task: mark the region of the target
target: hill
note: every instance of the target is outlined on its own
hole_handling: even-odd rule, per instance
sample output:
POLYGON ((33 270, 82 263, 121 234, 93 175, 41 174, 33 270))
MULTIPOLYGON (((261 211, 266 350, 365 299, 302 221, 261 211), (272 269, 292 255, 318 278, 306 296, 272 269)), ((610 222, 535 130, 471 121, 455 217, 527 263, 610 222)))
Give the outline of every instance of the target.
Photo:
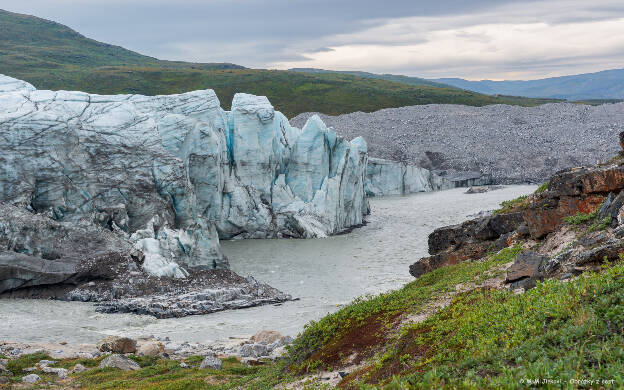
POLYGON ((447 84, 445 84, 429 80, 423 78, 400 75, 388 74, 378 74, 361 71, 338 71, 310 68, 292 68, 291 71, 309 73, 321 73, 325 74, 330 73, 351 75, 363 78, 368 78, 392 81, 415 86, 428 86, 442 88, 457 88, 447 84))
POLYGON ((490 80, 473 81, 457 78, 444 78, 431 80, 435 82, 443 83, 464 89, 491 95, 497 94, 559 99, 591 101, 595 100, 624 99, 624 69, 613 69, 599 72, 533 80, 494 81, 490 80))
POLYGON ((275 70, 247 69, 239 65, 224 63, 205 64, 158 60, 123 48, 92 40, 61 24, 35 17, 0 10, 0 73, 27 81, 40 89, 64 90, 79 90, 91 93, 108 94, 128 93, 150 95, 179 93, 200 89, 214 89, 221 101, 229 103, 236 92, 245 92, 267 96, 280 111, 290 117, 303 112, 316 111, 334 115, 357 111, 375 111, 383 108, 436 103, 462 104, 476 106, 494 104, 539 105, 553 100, 531 99, 512 97, 494 97, 454 88, 442 88, 430 82, 419 85, 357 75, 319 72, 309 73, 275 70))

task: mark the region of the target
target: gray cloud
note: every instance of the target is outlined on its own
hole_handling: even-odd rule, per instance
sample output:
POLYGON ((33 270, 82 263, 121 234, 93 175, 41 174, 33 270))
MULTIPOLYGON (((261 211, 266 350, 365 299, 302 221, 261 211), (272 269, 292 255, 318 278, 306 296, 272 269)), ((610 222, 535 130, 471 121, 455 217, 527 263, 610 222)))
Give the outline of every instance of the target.
POLYGON ((27 13, 54 20, 67 25, 89 37, 165 59, 210 62, 232 62, 251 67, 330 66, 380 72, 393 72, 430 77, 451 76, 482 78, 518 73, 531 77, 551 75, 554 69, 560 73, 573 73, 601 67, 624 57, 597 53, 584 56, 564 51, 561 59, 555 53, 543 59, 538 51, 524 55, 513 53, 504 62, 493 54, 501 50, 491 32, 478 26, 500 23, 515 25, 538 23, 554 26, 606 21, 624 17, 624 5, 618 0, 559 0, 524 2, 509 0, 441 0, 437 1, 405 0, 396 1, 362 0, 179 0, 175 2, 159 0, 110 0, 105 2, 92 0, 46 0, 12 1, 0 0, 0 8, 15 12, 27 13), (437 57, 431 48, 440 40, 440 46, 449 45, 445 31, 457 38, 458 45, 472 44, 486 54, 483 59, 477 56, 437 57), (393 62, 386 58, 350 62, 349 45, 359 45, 365 51, 385 47, 405 58, 393 62), (431 57, 409 61, 409 52, 431 57))

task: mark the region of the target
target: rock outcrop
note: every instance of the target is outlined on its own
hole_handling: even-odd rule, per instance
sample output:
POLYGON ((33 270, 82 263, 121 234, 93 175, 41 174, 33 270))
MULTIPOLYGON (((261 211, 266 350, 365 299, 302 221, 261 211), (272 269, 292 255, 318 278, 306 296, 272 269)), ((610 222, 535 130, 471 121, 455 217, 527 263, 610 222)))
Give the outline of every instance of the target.
POLYGON ((541 279, 556 277, 566 279, 588 270, 598 270, 604 261, 617 261, 624 258, 624 170, 624 161, 620 157, 607 164, 591 167, 574 168, 559 172, 553 176, 546 188, 531 195, 508 211, 468 221, 461 224, 437 229, 429 235, 429 252, 431 256, 423 258, 410 266, 410 273, 416 277, 440 267, 464 261, 482 258, 493 252, 512 245, 521 245, 535 250, 521 253, 507 271, 506 281, 511 289, 521 288, 526 289, 534 287, 541 279))
POLYGON ((428 236, 428 245, 430 256, 421 259, 410 266, 410 275, 417 277, 440 267, 459 263, 459 262, 484 256, 488 251, 499 250, 507 246, 510 237, 523 223, 522 213, 496 214, 467 221, 461 224, 438 228, 428 236))
POLYGON ((362 137, 350 142, 338 137, 317 117, 311 118, 301 130, 290 125, 285 117, 274 109, 265 97, 236 94, 230 112, 222 109, 213 90, 198 91, 177 95, 152 97, 135 95, 102 96, 78 92, 36 90, 31 84, 0 75, 0 268, 0 291, 57 283, 76 284, 90 278, 114 278, 138 268, 147 275, 184 279, 197 270, 225 269, 229 266, 219 247, 219 238, 322 237, 340 232, 361 223, 369 208, 363 189, 368 149, 362 137))

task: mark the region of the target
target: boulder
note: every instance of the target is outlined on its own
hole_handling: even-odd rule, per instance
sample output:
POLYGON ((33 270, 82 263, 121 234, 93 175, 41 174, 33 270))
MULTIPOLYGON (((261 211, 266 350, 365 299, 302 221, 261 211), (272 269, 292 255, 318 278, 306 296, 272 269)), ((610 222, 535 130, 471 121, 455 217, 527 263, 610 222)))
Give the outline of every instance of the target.
POLYGON ((240 353, 241 357, 256 357, 268 356, 270 352, 265 344, 253 343, 255 344, 246 344, 241 346, 240 353))
POLYGON ((607 194, 610 192, 619 192, 624 186, 624 165, 614 164, 604 166, 572 168, 559 172, 550 178, 548 192, 561 196, 571 196, 576 197, 594 194, 607 194))
POLYGON ((481 241, 498 239, 501 235, 514 231, 523 223, 523 215, 520 211, 515 213, 497 214, 467 221, 460 224, 448 226, 436 229, 429 235, 428 240, 429 253, 433 255, 437 254, 449 248, 456 248, 462 244, 481 241))
POLYGON ((200 369, 207 369, 220 370, 222 367, 222 360, 213 355, 207 355, 203 360, 200 365, 200 369))
POLYGON ((22 378, 22 382, 25 383, 33 384, 38 382, 42 379, 36 374, 30 374, 23 377, 22 378))
POLYGON ((81 364, 77 364, 68 372, 71 374, 84 372, 90 370, 81 364))
POLYGON ((55 374, 61 379, 66 379, 68 375, 68 370, 63 368, 59 368, 49 367, 47 366, 42 368, 43 373, 51 373, 55 374))
POLYGON ((603 204, 599 210, 598 214, 600 219, 611 218, 611 226, 614 227, 623 221, 624 213, 624 189, 618 193, 617 197, 614 193, 609 193, 603 204))
POLYGON ((547 191, 539 196, 529 205, 528 209, 524 211, 523 216, 532 238, 541 238, 554 231, 563 221, 565 217, 581 213, 591 213, 599 209, 605 199, 604 194, 593 194, 577 196, 559 196, 556 192, 547 191))
POLYGON ((6 368, 5 365, 1 364, 0 365, 0 376, 13 376, 13 373, 6 368))
POLYGON ((280 333, 276 331, 272 330, 261 330, 251 337, 250 340, 253 344, 254 343, 270 344, 279 340, 283 340, 284 336, 280 333))
POLYGON ((529 251, 518 254, 515 261, 508 270, 506 276, 505 283, 511 283, 510 288, 514 289, 519 288, 523 288, 526 290, 535 287, 537 281, 542 280, 544 276, 543 267, 548 262, 549 258, 534 252, 529 251))
POLYGON ((119 369, 125 371, 131 371, 140 370, 139 364, 127 357, 123 355, 117 354, 113 354, 103 359, 99 364, 99 368, 114 368, 119 369))
POLYGON ((161 355, 164 351, 164 346, 162 343, 155 341, 149 340, 140 343, 137 349, 137 354, 143 356, 151 356, 153 357, 161 355))
POLYGON ((101 340, 97 345, 97 349, 102 352, 108 352, 125 354, 126 353, 134 353, 137 351, 136 344, 137 344, 135 340, 125 337, 113 336, 109 336, 101 340))

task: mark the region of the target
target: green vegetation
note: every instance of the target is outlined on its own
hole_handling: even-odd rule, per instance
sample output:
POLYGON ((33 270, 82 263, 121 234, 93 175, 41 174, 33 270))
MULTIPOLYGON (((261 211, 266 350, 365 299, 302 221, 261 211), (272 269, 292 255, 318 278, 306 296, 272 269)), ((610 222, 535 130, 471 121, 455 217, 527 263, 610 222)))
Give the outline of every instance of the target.
POLYGON ((33 354, 23 355, 16 359, 9 360, 6 368, 14 374, 20 376, 28 374, 23 370, 32 366, 33 367, 37 363, 42 360, 52 360, 49 355, 42 353, 35 353, 33 354))
POLYGON ((539 186, 538 187, 534 193, 537 194, 543 193, 543 192, 547 191, 550 183, 551 182, 547 181, 539 186))
POLYGON ((467 283, 479 283, 488 277, 493 277, 492 270, 499 265, 509 263, 523 249, 516 247, 506 248, 484 261, 466 262, 441 268, 421 276, 401 289, 373 297, 361 298, 346 307, 315 322, 310 323, 292 345, 289 352, 289 362, 293 370, 300 373, 313 371, 320 368, 337 366, 355 352, 359 354, 359 360, 369 357, 373 353, 373 349, 366 351, 371 347, 385 343, 395 321, 403 314, 417 312, 428 302, 446 293, 453 292, 458 284, 467 283))
POLYGON ((597 231, 604 230, 609 227, 612 221, 612 220, 611 216, 608 216, 596 221, 590 226, 589 231, 592 232, 597 231))
POLYGON ((579 212, 576 214, 572 216, 568 216, 564 218, 564 222, 568 224, 577 226, 585 223, 596 218, 598 214, 598 210, 595 211, 591 213, 583 213, 579 212))
MULTIPOLYGON (((282 364, 267 363, 259 366, 250 366, 242 364, 234 358, 223 359, 223 368, 219 370, 199 369, 199 365, 204 357, 196 356, 185 359, 190 368, 180 368, 180 362, 173 360, 140 356, 130 356, 130 358, 138 362, 141 367, 138 371, 121 371, 111 368, 101 369, 95 368, 104 357, 96 359, 66 359, 58 361, 54 366, 69 369, 78 363, 94 369, 85 372, 71 375, 70 380, 74 388, 97 389, 141 389, 145 390, 168 389, 234 389, 238 388, 263 389, 273 389, 280 381, 291 380, 290 376, 286 374, 282 364)), ((21 382, 21 377, 29 373, 22 369, 32 367, 42 359, 52 360, 48 355, 38 353, 23 355, 17 359, 9 361, 7 368, 17 375, 10 380, 13 384, 21 382)), ((34 372, 47 382, 54 382, 55 374, 46 374, 38 370, 34 372)))
POLYGON ((591 388, 623 388, 624 381, 624 265, 620 264, 596 274, 585 274, 573 282, 548 281, 521 295, 505 290, 479 289, 457 296, 451 304, 423 322, 403 327, 397 340, 372 368, 358 378, 366 383, 393 382, 396 388, 407 389, 447 388, 452 389, 509 389, 524 388, 529 384, 528 380, 551 379, 558 382, 546 387, 555 388, 578 388, 574 380, 590 379, 607 380, 591 388))
POLYGON ((214 89, 224 108, 228 109, 234 93, 243 92, 267 96, 274 106, 290 118, 302 112, 315 111, 333 115, 358 111, 373 111, 383 108, 422 104, 442 103, 481 106, 491 104, 511 104, 527 106, 542 104, 553 100, 512 97, 495 97, 449 87, 444 89, 437 85, 419 85, 391 78, 387 80, 344 73, 306 73, 287 71, 246 69, 235 64, 201 64, 158 60, 128 50, 89 39, 63 25, 35 17, 0 11, 0 54, 3 74, 30 82, 39 89, 66 90, 79 90, 92 93, 107 94, 123 93, 152 95, 180 93, 200 89, 214 89))
POLYGON ((259 366, 247 366, 233 358, 223 359, 223 368, 219 370, 199 369, 200 356, 193 359, 187 359, 188 368, 181 368, 178 361, 163 359, 156 359, 151 362, 145 362, 140 371, 121 372, 112 368, 92 370, 76 375, 75 383, 83 388, 94 389, 232 389, 240 388, 267 389, 273 389, 280 379, 286 379, 282 375, 278 365, 270 364, 259 366))
POLYGON ((501 208, 494 211, 494 214, 503 214, 521 210, 527 207, 529 203, 528 196, 525 195, 508 201, 503 201, 501 204, 501 208))

